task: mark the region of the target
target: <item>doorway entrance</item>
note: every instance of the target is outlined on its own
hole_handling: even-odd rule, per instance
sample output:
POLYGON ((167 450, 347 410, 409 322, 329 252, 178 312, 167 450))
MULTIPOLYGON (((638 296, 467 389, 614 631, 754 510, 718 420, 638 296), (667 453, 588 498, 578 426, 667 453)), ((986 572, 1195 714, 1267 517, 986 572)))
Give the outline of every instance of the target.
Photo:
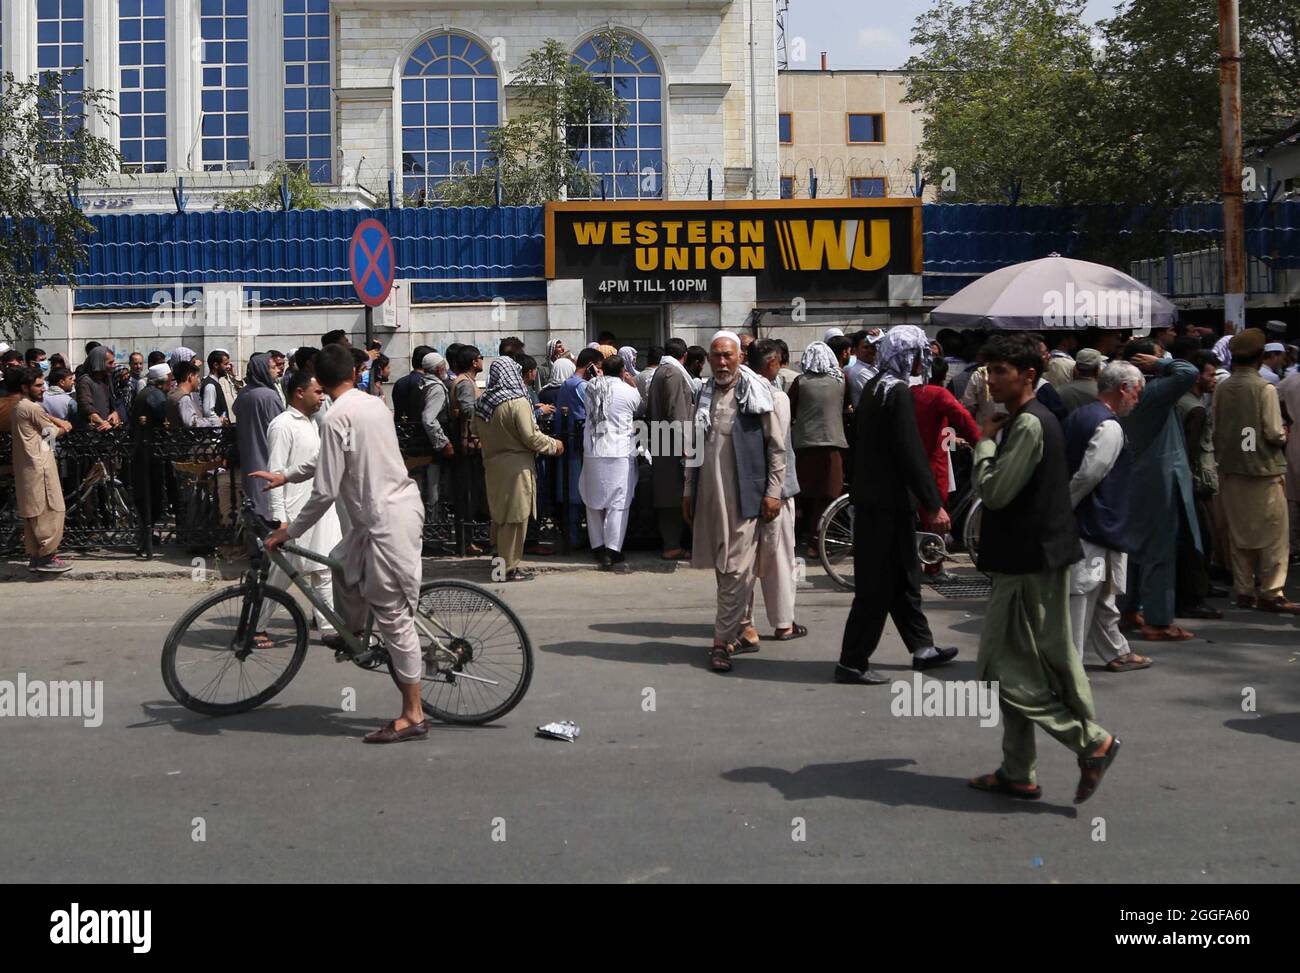
POLYGON ((638 367, 645 367, 649 347, 663 344, 663 308, 658 306, 588 306, 588 341, 596 341, 602 332, 611 332, 616 336, 615 347, 629 345, 636 349, 638 354, 638 367))

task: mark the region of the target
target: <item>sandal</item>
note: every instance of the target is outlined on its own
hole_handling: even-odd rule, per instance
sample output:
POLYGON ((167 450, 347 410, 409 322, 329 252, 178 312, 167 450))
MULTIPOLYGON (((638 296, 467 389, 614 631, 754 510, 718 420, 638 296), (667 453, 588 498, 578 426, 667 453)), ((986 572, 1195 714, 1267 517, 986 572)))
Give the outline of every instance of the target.
POLYGON ((995 773, 972 778, 967 781, 968 786, 974 789, 986 792, 999 794, 1022 800, 1039 800, 1042 795, 1042 788, 1035 784, 1027 787, 1015 784, 1006 778, 1000 767, 995 773))
POLYGON ((1078 764, 1082 771, 1074 800, 1075 805, 1081 804, 1089 799, 1099 787, 1102 778, 1120 750, 1122 740, 1116 736, 1112 736, 1109 748, 1104 753, 1078 757, 1078 764), (1089 774, 1096 771, 1095 778, 1089 774))
POLYGON ((1139 631, 1132 634, 1139 640, 1151 642, 1178 642, 1190 640, 1195 638, 1194 634, 1176 625, 1170 625, 1164 628, 1143 625, 1139 631))
POLYGON ((253 637, 255 649, 266 650, 275 648, 276 644, 265 631, 259 631, 254 633, 253 637))
POLYGON ((750 654, 759 652, 759 640, 750 641, 742 637, 727 647, 730 655, 750 654))
POLYGON ((730 653, 727 646, 719 645, 714 645, 711 649, 709 659, 709 666, 712 671, 722 673, 730 672, 732 669, 732 664, 730 660, 730 653))
POLYGON ((383 727, 364 736, 362 741, 368 744, 384 744, 402 742, 414 739, 421 739, 427 737, 429 730, 427 719, 415 724, 412 724, 401 730, 395 729, 395 721, 391 721, 383 727))
POLYGON ((1149 668, 1152 663, 1152 659, 1133 653, 1129 653, 1107 662, 1102 668, 1106 671, 1113 672, 1120 672, 1131 671, 1149 668))
POLYGON ((774 634, 771 638, 775 641, 782 642, 797 639, 808 635, 808 629, 795 621, 786 634, 774 634))

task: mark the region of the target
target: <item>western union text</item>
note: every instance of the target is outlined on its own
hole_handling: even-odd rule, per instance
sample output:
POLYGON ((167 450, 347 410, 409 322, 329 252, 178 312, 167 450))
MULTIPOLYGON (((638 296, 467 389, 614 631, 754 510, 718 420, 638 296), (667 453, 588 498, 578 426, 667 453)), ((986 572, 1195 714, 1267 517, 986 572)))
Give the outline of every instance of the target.
MULTIPOLYGON (((761 271, 767 269, 768 223, 758 219, 715 219, 705 220, 578 221, 573 224, 575 242, 581 247, 634 247, 635 268, 641 272, 668 271, 761 271)), ((890 258, 890 237, 888 220, 781 220, 771 221, 776 253, 783 269, 802 271, 846 270, 873 271, 886 267, 890 258)))

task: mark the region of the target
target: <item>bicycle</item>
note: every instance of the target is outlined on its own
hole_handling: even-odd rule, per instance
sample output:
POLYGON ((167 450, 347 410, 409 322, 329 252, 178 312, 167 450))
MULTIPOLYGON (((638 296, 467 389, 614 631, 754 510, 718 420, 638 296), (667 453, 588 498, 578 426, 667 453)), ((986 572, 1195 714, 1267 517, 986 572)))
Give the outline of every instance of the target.
MULTIPOLYGON (((818 525, 817 540, 819 559, 828 576, 840 587, 851 591, 856 589, 853 568, 854 526, 854 510, 850 494, 846 494, 834 500, 824 513, 818 525)), ((973 559, 977 554, 982 510, 981 502, 968 490, 953 506, 950 515, 955 529, 960 522, 963 548, 973 559)), ((918 554, 923 564, 937 563, 950 557, 942 538, 935 534, 917 531, 918 554)))
MULTIPOLYGON (((315 593, 285 555, 292 555, 343 572, 340 562, 290 543, 271 551, 263 544, 269 532, 245 499, 241 518, 246 532, 255 542, 254 563, 238 585, 218 591, 194 604, 168 633, 161 659, 163 681, 172 697, 184 707, 206 715, 223 716, 246 712, 269 701, 287 686, 300 669, 308 648, 308 625, 301 607, 287 591, 266 583, 271 566, 279 567, 319 613, 334 626, 346 647, 334 653, 336 662, 348 661, 368 671, 387 666, 395 683, 398 677, 370 615, 360 636, 353 634, 343 620, 315 593)), ((415 616, 423 663, 421 700, 425 714, 444 723, 479 726, 501 718, 516 706, 529 688, 534 664, 529 636, 516 614, 492 592, 468 582, 442 579, 422 584, 415 616)))

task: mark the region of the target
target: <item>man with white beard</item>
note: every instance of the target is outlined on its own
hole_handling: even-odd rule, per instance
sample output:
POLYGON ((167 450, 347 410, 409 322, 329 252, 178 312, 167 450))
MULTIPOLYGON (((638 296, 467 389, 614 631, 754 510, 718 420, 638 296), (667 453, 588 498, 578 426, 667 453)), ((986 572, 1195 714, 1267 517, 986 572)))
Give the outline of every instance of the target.
POLYGON ((694 529, 693 568, 714 569, 718 587, 715 629, 709 662, 711 670, 724 673, 732 670, 731 656, 737 652, 753 651, 759 641, 756 629, 745 623, 753 593, 759 522, 772 522, 780 514, 786 473, 785 437, 779 426, 769 383, 740 364, 740 338, 726 329, 715 334, 708 349, 712 377, 702 385, 696 400, 695 433, 700 466, 687 469, 682 515, 694 529))

